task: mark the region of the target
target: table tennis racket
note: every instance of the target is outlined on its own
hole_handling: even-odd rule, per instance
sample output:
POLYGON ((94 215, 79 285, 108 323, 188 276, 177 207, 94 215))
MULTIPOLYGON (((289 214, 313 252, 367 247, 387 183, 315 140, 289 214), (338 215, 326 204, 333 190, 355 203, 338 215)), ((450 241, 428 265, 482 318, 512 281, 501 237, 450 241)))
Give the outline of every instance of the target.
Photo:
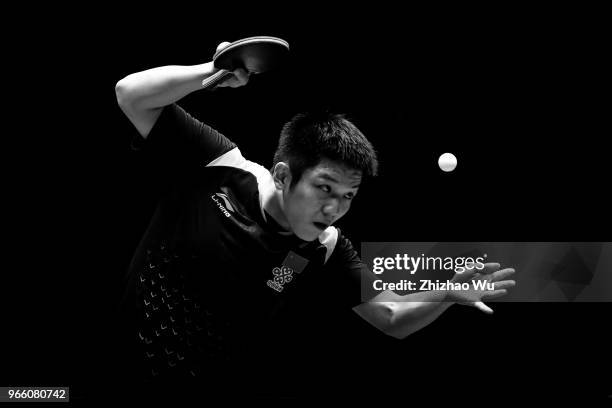
POLYGON ((287 56, 289 49, 289 44, 285 41, 279 38, 267 36, 258 36, 241 39, 214 53, 213 60, 214 65, 219 71, 202 81, 202 88, 212 88, 233 74, 234 69, 242 68, 251 73, 261 73, 272 69, 279 65, 287 56))

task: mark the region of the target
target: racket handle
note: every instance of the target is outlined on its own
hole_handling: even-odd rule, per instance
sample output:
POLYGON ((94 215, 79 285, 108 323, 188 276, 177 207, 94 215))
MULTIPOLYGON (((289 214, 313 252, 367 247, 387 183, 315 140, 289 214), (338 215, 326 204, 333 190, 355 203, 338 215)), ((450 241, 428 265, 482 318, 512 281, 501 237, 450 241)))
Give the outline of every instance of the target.
POLYGON ((232 72, 227 70, 222 69, 202 81, 202 88, 212 88, 219 83, 226 79, 233 74, 232 72))

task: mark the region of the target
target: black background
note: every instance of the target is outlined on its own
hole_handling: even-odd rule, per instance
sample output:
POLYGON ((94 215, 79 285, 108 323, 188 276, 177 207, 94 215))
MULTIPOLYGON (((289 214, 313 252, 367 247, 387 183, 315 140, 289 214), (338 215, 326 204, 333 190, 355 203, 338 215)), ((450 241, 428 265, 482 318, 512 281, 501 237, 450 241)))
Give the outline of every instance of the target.
MULTIPOLYGON (((425 10, 377 5, 376 9, 309 4, 243 8, 238 4, 217 9, 174 4, 121 7, 90 5, 80 8, 59 6, 7 12, 18 24, 7 31, 9 108, 5 120, 11 130, 4 137, 7 197, 6 283, 3 287, 3 354, 0 385, 70 385, 75 401, 92 401, 111 390, 117 367, 111 361, 112 308, 120 290, 120 280, 155 207, 155 173, 128 149, 134 130, 115 103, 114 84, 128 74, 156 66, 196 64, 209 61, 218 43, 255 35, 276 35, 291 43, 291 57, 283 68, 253 78, 246 88, 192 94, 183 100, 184 107, 234 140, 247 158, 269 167, 281 125, 298 111, 324 106, 348 114, 379 151, 380 177, 364 186, 351 211, 339 224, 355 243, 377 241, 610 241, 609 216, 610 200, 603 195, 611 175, 605 141, 610 129, 604 126, 604 104, 610 88, 604 85, 605 55, 601 9, 433 6, 425 10), (453 152, 460 163, 453 173, 441 173, 436 161, 443 152, 453 152)), ((386 337, 355 319, 324 329, 336 358, 324 361, 295 398, 315 397, 325 391, 347 399, 453 398, 483 402, 517 396, 605 398, 611 394, 609 336, 610 303, 505 304, 494 305, 495 315, 487 316, 474 309, 454 306, 432 325, 400 342, 386 337)), ((272 366, 262 369, 262 376, 278 377, 272 366)))

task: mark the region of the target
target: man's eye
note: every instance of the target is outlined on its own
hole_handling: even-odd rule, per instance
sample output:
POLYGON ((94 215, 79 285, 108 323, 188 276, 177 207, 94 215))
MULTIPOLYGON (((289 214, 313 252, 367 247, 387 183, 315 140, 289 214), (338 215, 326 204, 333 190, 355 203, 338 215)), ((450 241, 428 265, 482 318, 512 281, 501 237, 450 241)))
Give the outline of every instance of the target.
POLYGON ((345 198, 349 199, 349 200, 354 198, 354 194, 352 193, 347 193, 345 196, 345 198))
POLYGON ((329 193, 331 190, 330 186, 326 185, 322 185, 318 187, 325 192, 329 193))

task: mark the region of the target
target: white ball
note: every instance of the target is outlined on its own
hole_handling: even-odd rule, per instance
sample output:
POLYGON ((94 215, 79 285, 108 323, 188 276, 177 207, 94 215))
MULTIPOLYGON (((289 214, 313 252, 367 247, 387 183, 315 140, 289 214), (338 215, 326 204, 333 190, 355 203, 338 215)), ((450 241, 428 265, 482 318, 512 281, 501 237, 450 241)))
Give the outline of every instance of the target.
POLYGON ((439 157, 438 164, 441 170, 445 171, 446 172, 450 172, 454 170, 456 168, 457 164, 457 158, 451 153, 444 153, 439 157))

